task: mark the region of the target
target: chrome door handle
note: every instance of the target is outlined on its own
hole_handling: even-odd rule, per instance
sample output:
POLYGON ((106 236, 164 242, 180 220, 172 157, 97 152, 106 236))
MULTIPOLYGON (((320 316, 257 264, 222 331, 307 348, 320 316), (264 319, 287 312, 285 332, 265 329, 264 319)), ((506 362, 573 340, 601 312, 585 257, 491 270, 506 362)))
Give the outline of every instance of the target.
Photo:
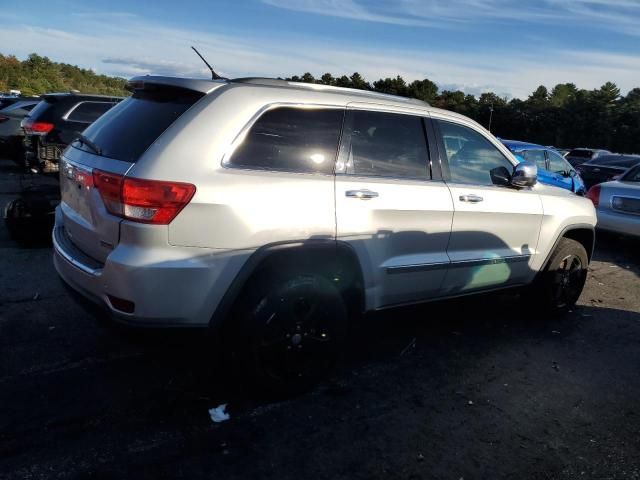
POLYGON ((478 203, 483 201, 483 197, 477 195, 471 194, 467 195, 461 195, 459 198, 460 201, 465 202, 474 203, 478 203))
POLYGON ((366 189, 359 190, 350 190, 345 192, 345 196, 351 198, 355 198, 365 200, 376 198, 379 196, 378 192, 373 191, 366 189))

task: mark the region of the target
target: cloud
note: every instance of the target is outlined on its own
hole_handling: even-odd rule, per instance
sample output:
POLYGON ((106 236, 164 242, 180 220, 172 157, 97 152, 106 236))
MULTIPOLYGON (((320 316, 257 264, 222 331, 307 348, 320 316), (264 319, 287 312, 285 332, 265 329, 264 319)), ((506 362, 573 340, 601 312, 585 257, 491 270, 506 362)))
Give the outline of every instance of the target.
POLYGON ((609 28, 635 35, 640 35, 640 3, 636 0, 541 0, 536 2, 519 0, 384 0, 376 2, 367 2, 356 0, 261 0, 266 4, 279 8, 311 14, 336 17, 365 22, 376 22, 408 26, 445 28, 450 29, 470 23, 498 23, 507 21, 528 24, 541 22, 559 25, 583 25, 587 21, 592 22, 588 25, 594 29, 609 28))
MULTIPOLYGON (((127 77, 144 74, 208 77, 210 73, 189 47, 195 44, 220 75, 231 77, 246 76, 289 76, 309 71, 317 77, 326 72, 340 75, 358 72, 370 81, 399 74, 408 81, 429 78, 443 88, 453 86, 468 93, 476 94, 491 90, 501 95, 526 97, 540 84, 550 87, 558 83, 573 82, 583 88, 596 88, 608 81, 615 81, 624 92, 638 85, 637 73, 640 69, 640 59, 634 54, 611 53, 603 50, 579 51, 552 48, 542 42, 536 42, 527 51, 503 45, 488 51, 468 49, 446 49, 439 45, 398 48, 351 44, 343 39, 324 38, 320 41, 308 36, 289 34, 258 35, 254 38, 246 32, 225 35, 192 29, 171 27, 139 17, 123 15, 117 22, 104 22, 100 14, 82 16, 81 21, 55 22, 58 27, 54 29, 16 22, 6 23, 0 31, 0 44, 4 53, 11 53, 23 58, 33 51, 56 60, 79 65, 102 73, 127 77)), ((624 0, 618 0, 617 4, 625 5, 624 0)), ((404 0, 405 9, 411 1, 404 0)))

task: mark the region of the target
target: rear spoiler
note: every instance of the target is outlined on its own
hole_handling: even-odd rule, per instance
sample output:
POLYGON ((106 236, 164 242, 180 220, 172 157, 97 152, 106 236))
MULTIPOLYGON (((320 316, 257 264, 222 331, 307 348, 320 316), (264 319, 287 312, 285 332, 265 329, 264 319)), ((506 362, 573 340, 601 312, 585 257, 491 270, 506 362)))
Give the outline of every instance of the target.
POLYGON ((144 90, 151 89, 155 87, 169 87, 185 89, 205 94, 209 93, 215 89, 227 83, 226 81, 220 80, 214 80, 170 77, 164 76, 157 76, 146 75, 131 78, 126 85, 126 89, 132 92, 136 90, 144 90))

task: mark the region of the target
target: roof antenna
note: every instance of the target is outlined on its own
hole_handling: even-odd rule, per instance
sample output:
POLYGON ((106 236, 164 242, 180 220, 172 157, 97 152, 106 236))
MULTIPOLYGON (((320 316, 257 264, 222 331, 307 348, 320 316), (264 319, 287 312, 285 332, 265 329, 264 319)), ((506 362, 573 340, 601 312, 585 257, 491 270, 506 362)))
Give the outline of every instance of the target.
POLYGON ((228 79, 219 75, 215 72, 211 66, 200 53, 194 46, 190 46, 194 51, 201 59, 206 65, 211 72, 212 78, 212 80, 228 80, 228 79))

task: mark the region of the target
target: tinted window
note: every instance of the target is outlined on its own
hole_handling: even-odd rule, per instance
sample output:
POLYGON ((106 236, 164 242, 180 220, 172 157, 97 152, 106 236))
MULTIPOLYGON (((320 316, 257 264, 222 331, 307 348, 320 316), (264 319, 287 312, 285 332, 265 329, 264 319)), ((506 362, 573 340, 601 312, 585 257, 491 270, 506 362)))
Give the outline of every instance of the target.
POLYGON ((367 111, 352 110, 347 112, 345 123, 345 145, 338 171, 357 175, 428 179, 430 175, 428 167, 428 150, 422 118, 417 116, 367 111))
MULTIPOLYGON (((135 162, 154 141, 178 118, 203 95, 189 90, 173 88, 158 88, 153 90, 136 90, 132 96, 124 100, 109 110, 83 132, 85 136, 98 146, 102 151, 103 156, 130 162, 135 162)), ((74 142, 74 147, 92 151, 87 147, 78 142, 74 142)))
POLYGON ((596 165, 601 165, 616 166, 628 168, 633 166, 640 162, 640 156, 613 155, 605 155, 592 160, 587 164, 596 165))
POLYGON ((443 121, 439 121, 440 128, 445 146, 445 150, 452 182, 485 185, 492 185, 491 169, 505 167, 510 175, 513 170, 513 165, 489 140, 479 133, 467 127, 461 125, 443 121), (449 139, 456 139, 458 147, 454 149, 450 148, 453 144, 449 139))
POLYGON ((534 161, 539 169, 546 170, 546 166, 544 150, 528 150, 524 151, 522 156, 526 159, 524 160, 534 161))
POLYGON ((578 158, 591 158, 592 154, 594 153, 590 150, 572 150, 566 155, 578 158))
POLYGON ((229 163, 237 166, 284 171, 333 173, 344 111, 340 109, 307 109, 288 107, 283 107, 267 111, 253 124, 244 141, 234 152, 229 163))
POLYGON ((78 104, 67 117, 67 120, 85 123, 92 123, 109 109, 114 106, 114 103, 87 101, 78 104))
POLYGON ((638 166, 628 171, 621 179, 621 181, 634 182, 640 182, 640 165, 638 165, 638 166))
POLYGON ((570 172, 574 170, 568 162, 559 154, 553 151, 549 150, 547 152, 549 163, 549 168, 551 172, 562 174, 570 172))

